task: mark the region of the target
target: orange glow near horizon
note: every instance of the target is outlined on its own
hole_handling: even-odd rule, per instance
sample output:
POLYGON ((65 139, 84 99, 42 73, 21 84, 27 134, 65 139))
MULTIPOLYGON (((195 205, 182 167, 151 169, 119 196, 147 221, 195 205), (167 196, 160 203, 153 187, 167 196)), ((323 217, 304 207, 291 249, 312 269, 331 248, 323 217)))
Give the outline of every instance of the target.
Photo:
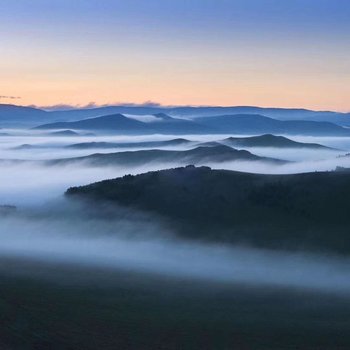
POLYGON ((130 79, 130 81, 101 83, 91 81, 87 82, 61 82, 35 81, 32 86, 28 81, 23 84, 18 83, 13 86, 6 84, 6 89, 0 84, 0 91, 6 91, 6 96, 21 97, 16 99, 6 98, 1 98, 0 103, 24 105, 49 106, 63 104, 75 106, 84 106, 92 102, 97 105, 127 103, 143 103, 147 101, 152 101, 164 105, 210 105, 223 106, 246 105, 266 107, 295 108, 306 108, 316 110, 331 110, 343 112, 350 112, 348 94, 346 87, 342 93, 337 88, 337 93, 333 94, 316 83, 311 83, 300 85, 296 82, 294 86, 289 85, 286 92, 283 82, 270 84, 261 84, 250 81, 238 82, 228 82, 224 85, 216 82, 206 84, 185 81, 182 85, 180 82, 168 83, 157 81, 141 83, 140 79, 134 80, 130 79))
MULTIPOLYGON (((163 105, 250 105, 266 107, 303 108, 318 110, 332 110, 346 112, 350 111, 350 88, 341 61, 323 63, 316 59, 298 61, 285 59, 282 64, 271 64, 268 57, 261 56, 257 59, 251 57, 245 58, 244 54, 232 60, 232 54, 226 58, 214 57, 201 52, 196 52, 185 58, 164 58, 146 54, 140 58, 127 53, 112 52, 108 58, 94 57, 82 59, 81 55, 66 57, 55 56, 45 57, 41 54, 22 62, 3 58, 3 72, 0 84, 0 95, 21 97, 16 100, 1 98, 0 103, 12 103, 24 105, 48 106, 57 104, 78 105, 85 105, 91 102, 102 104, 154 101, 163 105)), ((273 59, 278 60, 277 54, 273 59)))
POLYGON ((53 0, 49 2, 34 0, 29 7, 25 2, 10 1, 2 10, 0 25, 2 36, 0 63, 0 96, 17 96, 21 99, 0 98, 0 103, 45 106, 62 104, 71 105, 130 103, 142 103, 150 100, 165 105, 250 105, 266 107, 303 108, 318 110, 350 111, 350 70, 349 22, 350 4, 340 1, 314 2, 306 6, 300 2, 281 2, 272 9, 259 0, 235 1, 139 1, 137 6, 131 2, 112 0, 100 1, 90 0, 75 2, 64 0, 53 0))

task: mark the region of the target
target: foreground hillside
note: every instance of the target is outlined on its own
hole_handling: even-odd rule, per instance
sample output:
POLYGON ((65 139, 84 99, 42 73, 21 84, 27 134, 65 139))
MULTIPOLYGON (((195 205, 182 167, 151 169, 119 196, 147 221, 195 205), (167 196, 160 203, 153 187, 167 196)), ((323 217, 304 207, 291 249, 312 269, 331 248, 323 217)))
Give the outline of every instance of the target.
POLYGON ((96 202, 107 201, 155 213, 170 220, 180 234, 192 238, 234 242, 274 248, 323 250, 346 253, 350 253, 350 243, 348 205, 350 198, 350 174, 346 172, 328 172, 291 175, 262 175, 210 169, 206 167, 190 167, 153 172, 104 181, 86 186, 71 188, 66 193, 71 197, 88 198, 96 202))
POLYGON ((349 300, 327 295, 295 292, 283 293, 280 289, 260 288, 250 289, 233 285, 216 285, 193 280, 163 278, 120 271, 109 271, 93 270, 80 267, 45 266, 23 262, 16 265, 4 259, 0 267, 1 284, 0 295, 0 349, 97 350, 135 349, 150 350, 158 349, 167 350, 202 350, 249 349, 270 350, 293 349, 313 350, 318 349, 350 349, 349 319, 350 305, 349 300), (16 268, 25 271, 28 275, 18 276, 12 271, 16 268), (41 275, 52 277, 52 281, 40 280, 41 275))

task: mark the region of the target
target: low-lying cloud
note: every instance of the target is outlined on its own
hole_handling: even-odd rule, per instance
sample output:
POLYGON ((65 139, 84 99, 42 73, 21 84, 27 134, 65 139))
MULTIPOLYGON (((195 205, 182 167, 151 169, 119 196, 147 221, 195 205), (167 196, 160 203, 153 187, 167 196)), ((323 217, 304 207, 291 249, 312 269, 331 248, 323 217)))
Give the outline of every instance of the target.
MULTIPOLYGON (((350 259, 337 257, 273 251, 236 246, 232 247, 192 242, 175 239, 169 230, 154 218, 143 217, 136 213, 115 210, 114 220, 104 220, 89 216, 80 208, 68 203, 59 210, 37 215, 33 213, 22 213, 0 219, 0 256, 38 261, 71 265, 77 264, 89 267, 107 268, 140 273, 145 272, 168 276, 204 280, 212 282, 242 284, 256 286, 264 285, 269 286, 307 289, 321 292, 346 294, 350 292, 350 259)), ((61 201, 56 205, 65 205, 61 201)))
POLYGON ((100 103, 93 101, 86 104, 66 104, 62 103, 50 105, 31 105, 31 107, 39 108, 48 111, 57 111, 77 109, 91 109, 105 107, 154 107, 152 108, 163 107, 160 103, 152 101, 146 101, 142 103, 124 102, 117 101, 119 102, 100 103))
MULTIPOLYGON (((0 204, 13 204, 19 207, 16 213, 0 215, 0 257, 39 260, 43 263, 50 262, 95 266, 194 279, 202 279, 219 283, 235 283, 299 288, 346 294, 350 292, 350 262, 348 258, 341 257, 261 250, 245 247, 228 247, 211 244, 198 243, 176 239, 167 224, 158 218, 120 208, 115 209, 106 216, 91 215, 87 209, 63 199, 63 193, 70 186, 82 185, 101 180, 177 166, 179 164, 146 164, 140 167, 95 167, 79 164, 63 166, 47 166, 29 162, 27 163, 0 163, 0 204)), ((297 153, 297 162, 281 165, 273 165, 262 162, 238 162, 207 164, 213 167, 261 173, 291 173, 321 170, 331 170, 338 166, 350 167, 350 157, 337 158, 337 154, 332 152, 296 150, 260 149, 261 155, 272 156, 283 159, 297 153)), ((63 147, 68 144, 87 141, 92 138, 52 138, 44 136, 28 136, 20 133, 13 137, 4 137, 0 142, 1 158, 49 159, 75 156, 74 152, 63 147), (28 143, 52 145, 45 151, 37 149, 15 151, 13 147, 28 143)), ((112 136, 98 140, 122 142, 171 139, 172 137, 161 135, 140 136, 112 136)), ((201 141, 218 140, 217 135, 183 135, 187 139, 201 141)), ((347 141, 328 139, 323 142, 346 150, 350 149, 347 141)), ((93 150, 84 150, 88 155, 93 150)))
POLYGON ((17 99, 21 99, 21 97, 19 96, 14 96, 4 95, 0 95, 0 99, 10 99, 12 100, 17 99))

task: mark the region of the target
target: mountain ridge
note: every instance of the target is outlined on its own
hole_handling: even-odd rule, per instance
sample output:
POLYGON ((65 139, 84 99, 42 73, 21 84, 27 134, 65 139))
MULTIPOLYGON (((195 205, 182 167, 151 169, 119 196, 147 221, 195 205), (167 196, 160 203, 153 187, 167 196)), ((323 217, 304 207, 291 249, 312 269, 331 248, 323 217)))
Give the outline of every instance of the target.
POLYGON ((118 114, 151 115, 160 113, 164 113, 172 117, 184 117, 188 118, 205 117, 216 115, 241 114, 261 114, 279 120, 295 120, 326 121, 331 122, 341 126, 350 126, 350 112, 318 111, 302 108, 288 108, 270 107, 248 106, 179 106, 175 107, 157 106, 124 106, 120 105, 90 108, 79 108, 64 110, 49 111, 36 107, 7 104, 0 104, 0 122, 5 126, 23 126, 33 124, 58 122, 67 121, 76 121, 82 119, 91 118, 111 114, 118 114))
POLYGON ((35 130, 62 129, 68 129, 85 130, 111 132, 135 134, 170 133, 178 134, 189 133, 200 133, 209 132, 210 129, 193 121, 173 118, 166 115, 161 115, 161 121, 153 122, 144 122, 119 114, 114 114, 91 118, 90 118, 72 122, 59 122, 40 125, 33 128, 35 130))
POLYGON ((336 149, 329 147, 316 143, 311 143, 299 142, 295 141, 283 136, 279 136, 271 134, 262 134, 264 135, 245 137, 229 137, 220 141, 222 143, 236 147, 240 146, 243 147, 265 147, 288 148, 297 148, 320 149, 325 149, 332 150, 336 151, 336 149))
POLYGON ((225 134, 229 133, 234 134, 247 134, 251 135, 270 134, 304 135, 323 136, 350 136, 350 130, 328 122, 320 122, 300 120, 292 121, 282 121, 256 114, 221 115, 217 116, 196 118, 195 121, 173 118, 165 119, 161 122, 144 122, 127 117, 121 114, 109 115, 81 120, 73 122, 62 122, 45 124, 32 128, 35 130, 60 129, 86 130, 110 133, 147 134, 157 133, 166 134, 225 134))
POLYGON ((129 175, 119 178, 68 189, 66 195, 70 198, 86 199, 96 207, 103 203, 117 204, 133 209, 153 213, 170 221, 170 225, 175 228, 178 234, 187 238, 237 244, 246 244, 264 248, 321 251, 349 254, 350 250, 350 236, 348 230, 350 223, 347 206, 350 199, 350 173, 341 171, 308 173, 289 175, 270 175, 254 174, 225 170, 213 170, 207 167, 188 167, 156 171, 133 176, 129 175))
POLYGON ((246 150, 237 150, 225 145, 219 146, 209 147, 201 146, 188 150, 175 151, 173 150, 161 150, 157 149, 119 152, 109 153, 97 153, 86 156, 71 158, 58 159, 46 161, 46 164, 51 165, 71 164, 72 163, 81 162, 95 166, 129 165, 134 166, 157 162, 162 163, 179 163, 187 165, 192 164, 219 163, 233 161, 262 161, 278 165, 289 163, 283 160, 258 156, 246 150))

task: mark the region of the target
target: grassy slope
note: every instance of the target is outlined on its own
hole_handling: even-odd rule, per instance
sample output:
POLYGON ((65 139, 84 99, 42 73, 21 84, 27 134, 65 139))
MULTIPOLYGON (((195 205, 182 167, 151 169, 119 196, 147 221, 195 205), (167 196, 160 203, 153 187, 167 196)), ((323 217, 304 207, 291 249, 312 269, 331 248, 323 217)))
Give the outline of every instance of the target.
MULTIPOLYGON (((72 269, 54 266, 44 271, 41 264, 40 273, 30 272, 36 277, 18 276, 1 271, 0 290, 0 343, 1 349, 128 349, 200 350, 211 349, 346 349, 350 348, 349 319, 350 305, 349 300, 340 298, 303 292, 268 289, 260 289, 223 285, 212 285, 201 282, 133 275, 129 273, 89 271, 76 267, 72 269), (51 281, 37 277, 50 274, 51 281)), ((29 271, 30 264, 24 263, 21 269, 29 271)))
POLYGON ((179 232, 186 236, 225 241, 254 243, 254 245, 281 248, 299 248, 328 250, 349 253, 350 247, 348 204, 350 200, 350 174, 345 172, 330 172, 293 175, 261 175, 209 169, 205 167, 198 168, 186 167, 109 180, 87 186, 68 189, 67 194, 95 200, 109 201, 139 209, 153 212, 170 219, 179 228, 179 232))

